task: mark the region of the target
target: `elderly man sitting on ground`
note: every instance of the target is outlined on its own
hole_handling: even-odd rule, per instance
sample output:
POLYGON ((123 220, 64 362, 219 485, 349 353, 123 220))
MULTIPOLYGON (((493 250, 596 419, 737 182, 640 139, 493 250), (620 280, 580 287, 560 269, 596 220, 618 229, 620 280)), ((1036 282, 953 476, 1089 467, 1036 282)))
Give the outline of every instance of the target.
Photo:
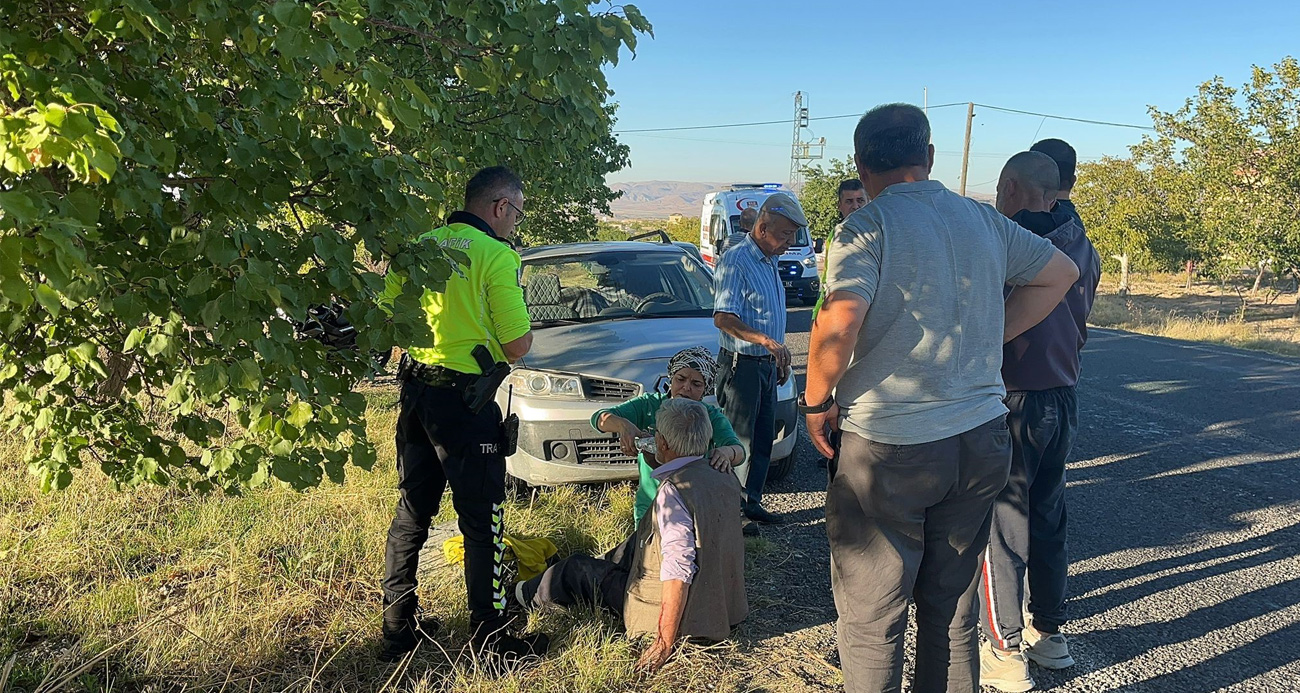
POLYGON ((734 507, 742 491, 734 474, 716 471, 705 457, 714 430, 708 412, 700 402, 675 397, 661 403, 656 419, 656 451, 653 475, 660 483, 651 511, 643 516, 633 537, 600 559, 578 554, 562 560, 537 577, 516 586, 515 597, 524 608, 539 608, 547 604, 570 606, 580 603, 598 604, 623 618, 629 637, 651 634, 654 639, 637 664, 653 672, 667 662, 680 637, 715 642, 728 638, 732 628, 746 618, 748 612, 744 582, 744 547, 740 518, 734 507))

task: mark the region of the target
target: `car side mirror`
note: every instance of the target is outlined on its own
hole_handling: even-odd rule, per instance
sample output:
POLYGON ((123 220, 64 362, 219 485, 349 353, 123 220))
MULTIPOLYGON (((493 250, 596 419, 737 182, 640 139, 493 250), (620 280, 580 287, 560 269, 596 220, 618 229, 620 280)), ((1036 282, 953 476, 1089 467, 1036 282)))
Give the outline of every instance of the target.
POLYGON ((814 240, 813 248, 814 246, 814 252, 819 254, 823 252, 825 244, 825 240, 821 238, 818 238, 814 240))

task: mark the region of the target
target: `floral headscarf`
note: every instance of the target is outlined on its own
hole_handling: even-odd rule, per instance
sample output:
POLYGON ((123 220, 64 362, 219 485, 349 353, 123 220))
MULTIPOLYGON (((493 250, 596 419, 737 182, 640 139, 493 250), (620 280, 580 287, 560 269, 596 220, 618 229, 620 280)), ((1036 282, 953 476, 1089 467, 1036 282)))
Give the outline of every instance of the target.
POLYGON ((691 368, 697 370, 704 378, 707 392, 713 388, 718 368, 711 351, 707 347, 697 346, 677 352, 670 360, 668 366, 668 375, 671 377, 684 368, 691 368))

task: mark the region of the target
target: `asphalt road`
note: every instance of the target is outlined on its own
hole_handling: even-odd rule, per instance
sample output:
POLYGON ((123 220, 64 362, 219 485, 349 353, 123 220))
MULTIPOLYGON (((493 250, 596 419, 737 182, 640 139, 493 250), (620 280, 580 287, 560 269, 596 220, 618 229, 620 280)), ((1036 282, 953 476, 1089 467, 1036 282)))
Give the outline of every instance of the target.
MULTIPOLYGON (((1068 472, 1071 621, 1065 629, 1078 664, 1065 671, 1032 670, 1041 691, 1300 691, 1300 359, 1095 329, 1087 348, 1080 391, 1080 433, 1068 472)), ((796 470, 787 480, 769 487, 770 506, 790 514, 793 523, 764 531, 763 576, 748 585, 753 612, 741 636, 759 648, 803 653, 772 669, 786 688, 818 690, 835 688, 834 609, 830 592, 823 508, 825 475, 805 434, 801 436, 796 470)), ((807 352, 810 311, 791 308, 788 341, 802 378, 807 352)))

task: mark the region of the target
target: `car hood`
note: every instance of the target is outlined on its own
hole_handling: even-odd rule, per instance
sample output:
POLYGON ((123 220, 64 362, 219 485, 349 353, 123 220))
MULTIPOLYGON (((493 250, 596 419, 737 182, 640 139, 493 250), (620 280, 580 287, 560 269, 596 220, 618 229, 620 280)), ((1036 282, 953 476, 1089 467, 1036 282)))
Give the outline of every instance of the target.
POLYGON ((534 331, 534 342, 522 365, 529 368, 571 372, 637 381, 650 389, 659 375, 665 374, 667 360, 680 350, 695 346, 705 346, 716 355, 718 348, 718 332, 711 318, 705 317, 618 319, 593 323, 545 327, 534 331))

